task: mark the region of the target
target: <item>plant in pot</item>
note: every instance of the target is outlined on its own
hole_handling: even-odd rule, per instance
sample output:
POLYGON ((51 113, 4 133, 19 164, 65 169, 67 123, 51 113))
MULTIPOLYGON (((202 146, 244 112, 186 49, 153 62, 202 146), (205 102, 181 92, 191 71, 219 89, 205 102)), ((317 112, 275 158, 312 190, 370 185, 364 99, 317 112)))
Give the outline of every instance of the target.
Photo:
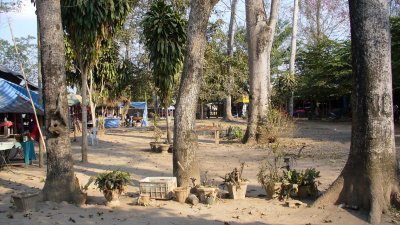
POLYGON ((231 199, 245 199, 247 188, 249 182, 245 179, 242 176, 243 171, 245 164, 246 163, 241 163, 240 169, 234 168, 232 172, 228 173, 223 177, 222 178, 224 179, 223 186, 224 184, 227 188, 231 199))
POLYGON ((283 199, 287 199, 293 197, 297 197, 298 195, 299 186, 302 182, 304 178, 304 176, 302 172, 298 172, 294 169, 286 172, 284 170, 283 174, 284 173, 282 181, 282 187, 281 196, 279 196, 283 199))
POLYGON ((107 201, 107 205, 114 206, 120 205, 119 204, 119 199, 120 195, 124 192, 126 187, 129 182, 130 174, 126 172, 118 170, 117 170, 110 172, 106 173, 102 173, 96 176, 95 180, 95 184, 101 192, 102 191, 107 201))
POLYGON ((156 113, 150 113, 153 119, 153 135, 154 141, 150 143, 151 150, 154 152, 158 152, 159 150, 160 145, 162 144, 161 140, 162 134, 162 130, 158 127, 158 123, 159 117, 156 113))
MULTIPOLYGON (((209 180, 208 177, 208 171, 206 171, 204 175, 204 180, 201 185, 196 185, 195 188, 197 192, 197 194, 201 202, 205 204, 213 204, 216 198, 219 191, 219 188, 214 184, 214 180, 209 180)), ((195 181, 192 180, 193 184, 195 181)))
POLYGON ((318 184, 319 182, 315 180, 320 177, 320 171, 318 171, 314 168, 307 168, 303 174, 302 172, 302 178, 299 182, 298 193, 298 197, 301 198, 305 198, 309 197, 316 198, 318 195, 318 184))
POLYGON ((273 156, 272 159, 267 158, 262 161, 259 171, 257 175, 258 181, 264 188, 267 194, 267 197, 272 199, 280 197, 281 193, 282 180, 283 178, 280 172, 282 157, 283 156, 279 149, 279 144, 277 144, 272 148, 272 152, 273 156))

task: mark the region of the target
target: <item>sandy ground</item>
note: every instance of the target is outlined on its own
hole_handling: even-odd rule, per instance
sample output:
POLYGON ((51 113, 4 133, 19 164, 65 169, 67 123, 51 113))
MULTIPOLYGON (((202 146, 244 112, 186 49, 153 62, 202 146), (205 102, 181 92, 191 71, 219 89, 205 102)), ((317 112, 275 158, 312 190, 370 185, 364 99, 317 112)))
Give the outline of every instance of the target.
MULTIPOLYGON (((99 144, 95 146, 89 146, 89 163, 84 164, 80 162, 80 142, 72 142, 73 157, 75 161, 75 172, 82 186, 90 177, 102 172, 119 169, 131 173, 133 182, 128 186, 127 191, 121 198, 121 205, 116 208, 111 208, 105 205, 104 198, 101 192, 91 185, 88 191, 88 199, 87 204, 80 207, 66 203, 43 202, 38 205, 37 210, 27 213, 15 212, 10 201, 10 196, 14 191, 29 190, 38 190, 43 187, 45 178, 45 168, 39 168, 36 160, 33 165, 24 167, 12 166, 11 171, 5 170, 0 171, 0 224, 138 224, 160 225, 169 224, 303 224, 365 224, 366 215, 362 211, 342 209, 336 206, 331 206, 324 208, 317 208, 305 207, 296 209, 287 207, 284 202, 276 200, 268 200, 263 197, 264 191, 258 183, 256 176, 261 160, 269 155, 268 147, 249 147, 241 144, 237 141, 224 141, 219 145, 215 145, 212 135, 202 133, 199 137, 199 145, 198 158, 201 165, 202 172, 208 171, 209 177, 217 183, 223 182, 220 177, 234 168, 239 166, 240 162, 246 162, 247 166, 244 171, 244 177, 250 180, 246 200, 219 199, 215 204, 210 206, 202 204, 194 206, 187 204, 181 204, 172 200, 165 201, 159 200, 155 201, 149 206, 139 206, 135 204, 138 196, 138 180, 150 176, 172 176, 172 154, 152 153, 149 148, 149 143, 152 139, 152 132, 142 128, 122 128, 109 130, 103 135, 99 136, 99 144)), ((320 190, 325 190, 336 178, 345 164, 350 144, 350 123, 317 122, 300 120, 296 122, 295 134, 279 139, 281 149, 289 153, 295 153, 304 145, 303 155, 294 163, 294 168, 299 169, 314 167, 321 171, 320 190)), ((382 224, 393 224, 400 219, 392 213, 384 216, 382 224)), ((238 121, 230 124, 222 123, 225 127, 229 125, 246 127, 244 121, 238 121)), ((219 123, 219 120, 197 121, 198 124, 219 123)))

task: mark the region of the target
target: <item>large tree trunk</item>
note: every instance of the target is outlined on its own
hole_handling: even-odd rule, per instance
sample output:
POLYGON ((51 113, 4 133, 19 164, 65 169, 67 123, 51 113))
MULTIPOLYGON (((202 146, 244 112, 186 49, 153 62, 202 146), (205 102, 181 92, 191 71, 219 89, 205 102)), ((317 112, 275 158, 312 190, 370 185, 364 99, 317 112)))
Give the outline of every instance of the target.
MULTIPOLYGON (((295 74, 295 63, 297 39, 297 32, 298 16, 299 4, 298 0, 294 0, 294 5, 292 31, 291 46, 291 50, 289 68, 289 74, 292 76, 296 75, 295 74)), ((289 101, 289 115, 293 117, 294 107, 294 93, 292 89, 291 94, 289 101)))
POLYGON ((58 202, 65 201, 75 201, 79 195, 79 184, 75 179, 73 167, 73 162, 70 145, 68 122, 68 112, 66 82, 64 59, 64 50, 63 33, 61 24, 60 7, 60 1, 56 0, 38 0, 37 3, 40 25, 40 36, 43 80, 43 85, 45 109, 45 129, 47 133, 47 172, 45 184, 42 192, 44 200, 49 200, 58 202))
POLYGON ((246 132, 242 142, 250 144, 257 142, 258 139, 262 139, 262 134, 257 134, 257 127, 262 126, 265 117, 268 109, 270 78, 270 58, 276 23, 277 21, 277 16, 279 0, 272 0, 269 20, 268 24, 265 11, 263 0, 246 0, 246 17, 249 59, 250 85, 250 98, 248 123, 246 132))
POLYGON ((353 61, 353 90, 352 103, 353 117, 351 143, 349 158, 339 178, 334 182, 330 188, 314 205, 320 205, 332 203, 343 203, 358 206, 370 211, 370 222, 374 224, 380 224, 381 214, 387 210, 391 200, 392 194, 398 191, 398 181, 396 171, 396 154, 395 150, 392 99, 392 87, 390 47, 390 29, 387 0, 349 0, 350 12, 352 47, 353 61))
POLYGON ((208 20, 212 9, 219 0, 192 0, 189 20, 188 35, 185 58, 181 80, 175 116, 174 137, 173 168, 174 174, 177 178, 179 186, 191 186, 191 178, 196 179, 197 185, 200 181, 200 175, 199 164, 196 156, 196 152, 198 148, 197 135, 195 129, 195 119, 198 99, 200 90, 202 73, 204 60, 204 54, 206 43, 206 36, 208 20))
MULTIPOLYGON (((237 4, 238 0, 232 0, 231 7, 231 14, 229 28, 228 35, 227 52, 228 56, 232 57, 233 55, 233 49, 234 39, 236 27, 236 18, 237 4)), ((227 95, 224 100, 224 111, 223 120, 228 121, 234 120, 233 119, 231 107, 232 103, 231 91, 232 92, 233 81, 234 77, 231 74, 231 67, 229 64, 228 69, 229 84, 227 88, 227 95)))

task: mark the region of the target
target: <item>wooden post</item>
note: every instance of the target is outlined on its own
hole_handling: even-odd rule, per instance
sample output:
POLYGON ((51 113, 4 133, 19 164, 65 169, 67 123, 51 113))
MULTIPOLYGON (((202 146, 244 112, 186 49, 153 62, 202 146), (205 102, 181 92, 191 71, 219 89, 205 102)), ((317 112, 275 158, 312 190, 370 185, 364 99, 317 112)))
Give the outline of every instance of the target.
POLYGON ((215 133, 215 144, 217 144, 218 146, 219 142, 219 128, 216 128, 215 133))

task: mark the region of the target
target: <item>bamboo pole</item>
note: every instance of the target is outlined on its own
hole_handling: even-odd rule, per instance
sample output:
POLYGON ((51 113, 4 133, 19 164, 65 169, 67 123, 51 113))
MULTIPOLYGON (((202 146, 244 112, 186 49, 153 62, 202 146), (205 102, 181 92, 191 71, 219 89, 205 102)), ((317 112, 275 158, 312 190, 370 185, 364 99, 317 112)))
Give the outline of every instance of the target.
MULTIPOLYGON (((17 59, 20 65, 21 72, 23 76, 25 83, 25 87, 27 91, 30 101, 34 114, 36 122, 36 125, 38 126, 39 136, 40 134, 39 142, 40 140, 43 147, 43 150, 47 151, 46 150, 46 145, 43 136, 41 128, 39 122, 35 106, 28 86, 28 81, 26 76, 24 70, 22 63, 20 59, 18 50, 14 36, 11 23, 9 23, 10 30, 12 37, 13 42, 15 51, 16 53, 17 59)), ((41 154, 39 153, 39 155, 43 155, 41 154)), ((41 149, 40 147, 39 150, 41 149)))

